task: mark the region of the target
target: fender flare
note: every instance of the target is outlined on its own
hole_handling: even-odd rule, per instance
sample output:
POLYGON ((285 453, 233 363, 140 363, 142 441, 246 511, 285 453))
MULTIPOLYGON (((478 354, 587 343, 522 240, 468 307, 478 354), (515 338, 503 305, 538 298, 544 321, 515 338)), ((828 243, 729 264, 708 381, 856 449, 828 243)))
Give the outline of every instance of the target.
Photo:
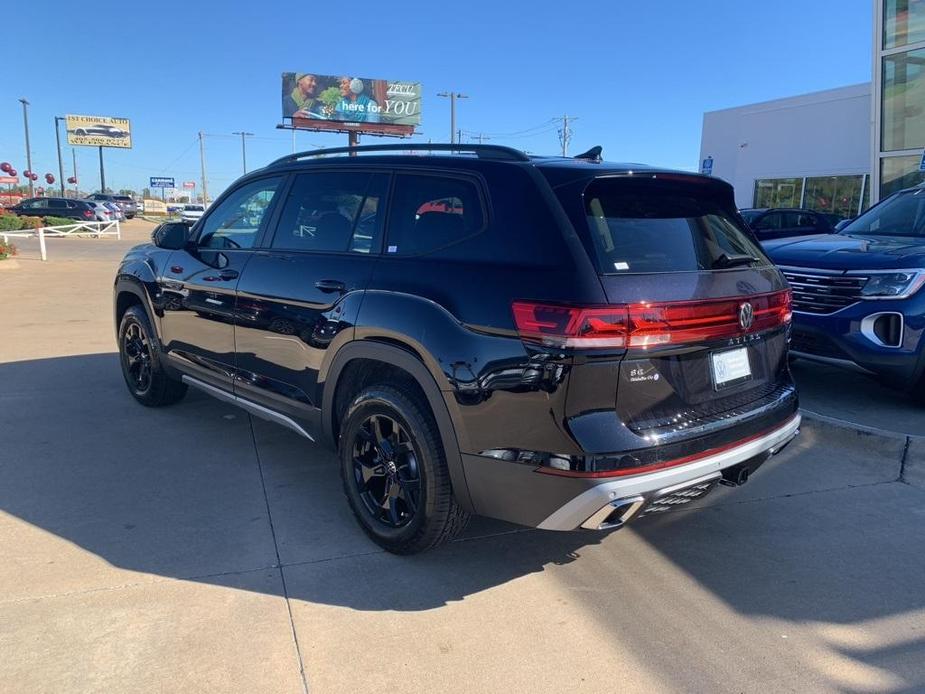
POLYGON ((337 448, 333 433, 334 396, 340 375, 350 362, 357 359, 369 359, 393 365, 409 373, 421 388, 434 415, 443 446, 456 500, 465 510, 472 512, 473 508, 455 430, 445 399, 434 378, 425 365, 413 354, 399 347, 370 340, 359 340, 345 344, 337 353, 333 359, 325 381, 322 399, 322 433, 325 439, 332 447, 337 448))
POLYGON ((113 303, 113 315, 115 332, 118 334, 119 326, 119 319, 117 314, 118 302, 118 298, 121 294, 129 293, 135 296, 139 301, 148 315, 149 320, 157 333, 156 337, 160 342, 160 325, 148 295, 140 281, 124 274, 120 274, 116 279, 114 286, 113 303))

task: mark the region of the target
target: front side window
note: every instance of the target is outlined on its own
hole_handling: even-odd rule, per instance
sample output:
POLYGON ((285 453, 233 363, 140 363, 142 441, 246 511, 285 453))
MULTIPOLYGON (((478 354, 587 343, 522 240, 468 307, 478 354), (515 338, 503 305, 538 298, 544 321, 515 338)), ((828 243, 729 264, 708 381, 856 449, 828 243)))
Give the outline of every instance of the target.
POLYGON ((481 231, 485 225, 485 218, 480 195, 474 182, 462 179, 428 175, 399 174, 396 179, 390 214, 386 253, 397 255, 415 255, 430 252, 450 245, 481 231))
POLYGON ((915 190, 900 192, 872 208, 845 227, 840 233, 870 236, 925 236, 925 187, 915 190))
POLYGON ((767 262, 762 252, 739 225, 731 208, 727 209, 721 201, 697 184, 679 184, 651 181, 630 181, 602 178, 592 182, 584 193, 585 212, 599 270, 603 274, 670 272, 708 270, 725 268, 738 256, 747 256, 762 264, 767 262))
POLYGON ((783 220, 783 216, 781 213, 771 212, 762 217, 753 227, 757 230, 763 231, 774 230, 778 230, 782 228, 783 220))
POLYGON ((199 233, 199 246, 204 248, 221 249, 246 249, 252 247, 274 196, 280 185, 282 179, 277 177, 253 181, 237 189, 222 201, 205 219, 199 233))
POLYGON ((388 175, 363 172, 317 172, 297 175, 285 203, 271 246, 275 249, 322 252, 349 252, 369 253, 378 248, 381 224, 380 205, 387 191, 388 175))

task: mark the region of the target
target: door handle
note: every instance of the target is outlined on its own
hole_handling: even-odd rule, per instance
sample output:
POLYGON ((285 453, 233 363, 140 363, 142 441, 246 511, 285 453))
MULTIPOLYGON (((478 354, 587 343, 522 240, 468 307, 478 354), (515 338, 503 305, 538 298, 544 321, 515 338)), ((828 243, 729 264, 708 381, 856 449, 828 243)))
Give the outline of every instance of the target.
POLYGON ((239 272, 234 269, 224 269, 219 272, 219 276, 224 280, 230 280, 235 279, 239 277, 239 272))
POLYGON ((320 280, 315 283, 315 287, 322 291, 327 293, 336 292, 344 293, 346 289, 346 286, 344 282, 336 280, 320 280))

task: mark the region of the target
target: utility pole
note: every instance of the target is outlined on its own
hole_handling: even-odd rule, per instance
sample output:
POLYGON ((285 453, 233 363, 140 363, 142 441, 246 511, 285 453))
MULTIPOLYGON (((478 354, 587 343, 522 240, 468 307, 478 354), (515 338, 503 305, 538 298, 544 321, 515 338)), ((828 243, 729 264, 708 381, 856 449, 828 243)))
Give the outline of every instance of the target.
POLYGON ((206 171, 204 149, 204 132, 199 131, 200 158, 201 164, 201 175, 202 195, 203 205, 207 206, 207 192, 206 171))
POLYGON ((478 144, 482 144, 484 140, 490 140, 491 138, 487 136, 482 133, 478 133, 480 134, 472 135, 470 133, 470 137, 478 141, 478 144))
POLYGON ((59 122, 60 121, 65 119, 61 117, 55 116, 56 143, 57 147, 57 153, 59 169, 59 179, 61 194, 62 197, 66 197, 65 188, 65 183, 63 166, 60 137, 59 122))
MULTIPOLYGON (((568 146, 572 137, 572 131, 570 125, 570 118, 566 113, 562 117, 562 127, 558 130, 558 134, 562 149, 561 151, 563 157, 567 156, 568 146)), ((571 118, 572 122, 578 118, 571 118)))
MULTIPOLYGON (((28 106, 31 104, 24 98, 20 98, 19 100, 22 105, 23 111, 25 138, 27 168, 27 172, 32 173, 31 150, 30 143, 28 119, 28 106)), ((34 197, 34 185, 30 175, 28 178, 29 193, 30 197, 34 197)))
POLYGON ((460 144, 462 144, 462 133, 461 129, 457 129, 456 132, 456 142, 460 144))
POLYGON ((456 99, 469 98, 467 95, 455 92, 441 92, 436 95, 440 97, 448 97, 450 100, 450 113, 451 117, 450 128, 450 143, 452 144, 456 143, 456 99))
POLYGON ((100 192, 104 194, 106 189, 105 182, 104 166, 103 155, 103 147, 99 145, 99 154, 100 176, 100 192))
POLYGON ((242 159, 243 171, 246 175, 247 172, 246 161, 246 149, 245 138, 249 136, 253 136, 254 134, 249 132, 241 131, 237 131, 232 133, 234 135, 238 135, 241 137, 242 151, 242 159))

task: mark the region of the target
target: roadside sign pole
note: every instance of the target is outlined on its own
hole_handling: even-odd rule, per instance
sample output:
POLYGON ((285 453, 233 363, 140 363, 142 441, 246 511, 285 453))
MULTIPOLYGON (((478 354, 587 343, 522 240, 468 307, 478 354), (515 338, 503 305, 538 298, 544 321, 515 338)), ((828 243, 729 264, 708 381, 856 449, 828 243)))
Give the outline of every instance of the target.
POLYGON ((66 197, 65 184, 60 137, 59 122, 63 118, 55 116, 56 143, 57 147, 57 152, 59 171, 59 179, 61 194, 62 197, 66 197))
POLYGON ((78 183, 78 176, 76 154, 76 148, 72 148, 73 174, 75 181, 74 186, 75 198, 79 198, 78 183))
POLYGON ((104 165, 103 158, 103 148, 101 145, 99 148, 100 180, 101 184, 101 193, 105 193, 106 186, 105 185, 104 165))

